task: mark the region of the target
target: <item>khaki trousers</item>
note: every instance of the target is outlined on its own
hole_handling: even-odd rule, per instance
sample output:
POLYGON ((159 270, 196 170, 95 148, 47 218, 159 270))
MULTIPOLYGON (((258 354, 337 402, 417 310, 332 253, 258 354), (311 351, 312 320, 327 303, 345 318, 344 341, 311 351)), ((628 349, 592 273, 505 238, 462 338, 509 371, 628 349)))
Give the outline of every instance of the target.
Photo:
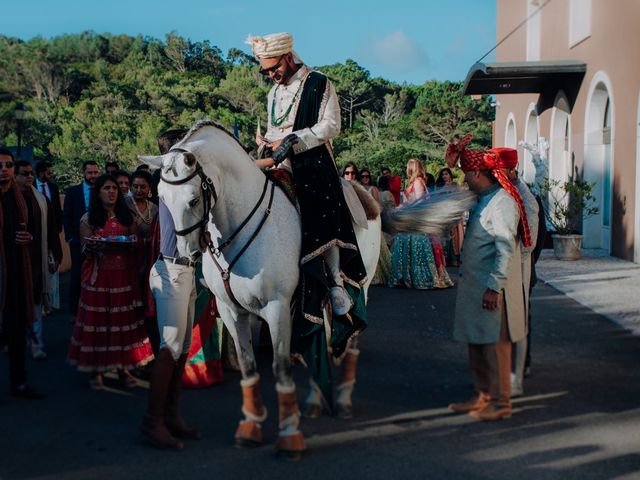
POLYGON ((174 264, 167 260, 158 259, 151 269, 149 279, 151 291, 155 299, 160 340, 159 349, 167 348, 171 353, 174 360, 178 360, 182 355, 188 355, 191 344, 196 297, 195 272, 193 267, 174 264))
POLYGON ((494 344, 468 344, 470 370, 474 381, 475 388, 478 393, 489 394, 491 402, 504 406, 510 405, 511 387, 511 342, 509 336, 506 315, 506 306, 503 302, 500 335, 498 342, 494 344))

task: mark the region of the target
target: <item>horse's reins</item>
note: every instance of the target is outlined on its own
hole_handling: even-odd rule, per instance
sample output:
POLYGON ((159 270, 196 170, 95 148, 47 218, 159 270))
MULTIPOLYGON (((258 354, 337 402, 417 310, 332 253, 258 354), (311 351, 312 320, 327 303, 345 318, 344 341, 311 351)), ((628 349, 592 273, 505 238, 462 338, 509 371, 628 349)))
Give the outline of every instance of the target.
MULTIPOLYGON (((268 205, 258 226, 251 236, 235 257, 229 263, 226 269, 222 268, 217 259, 222 253, 222 249, 228 246, 244 228, 255 214, 265 197, 269 181, 266 176, 262 192, 260 197, 250 213, 229 237, 216 248, 206 230, 211 208, 211 195, 216 203, 218 198, 215 186, 209 177, 205 175, 199 163, 194 172, 183 179, 177 180, 167 180, 161 173, 161 179, 170 185, 180 185, 186 183, 197 175, 200 176, 202 193, 204 198, 203 203, 203 218, 195 224, 182 230, 173 230, 177 236, 185 236, 200 227, 200 237, 206 245, 211 257, 221 276, 227 294, 234 304, 240 308, 245 309, 237 300, 230 287, 230 271, 252 243, 258 235, 270 214, 274 196, 275 183, 271 182, 271 189, 268 205)), ((188 153, 186 150, 177 148, 169 151, 174 152, 188 153)))

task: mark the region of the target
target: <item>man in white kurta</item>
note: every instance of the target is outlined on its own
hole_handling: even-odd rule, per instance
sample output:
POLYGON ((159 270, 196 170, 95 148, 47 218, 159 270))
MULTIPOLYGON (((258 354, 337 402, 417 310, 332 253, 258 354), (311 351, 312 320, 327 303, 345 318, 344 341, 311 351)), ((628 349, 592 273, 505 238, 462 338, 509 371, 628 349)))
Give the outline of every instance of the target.
MULTIPOLYGON (((339 100, 333 83, 323 75, 307 67, 293 50, 293 37, 287 33, 277 33, 258 37, 249 37, 248 41, 261 66, 261 72, 275 82, 269 93, 267 106, 268 114, 267 132, 263 137, 258 131, 257 140, 260 152, 268 148, 272 153, 271 158, 257 162, 262 168, 281 164, 292 173, 300 206, 303 226, 302 265, 321 255, 331 273, 333 286, 329 290, 334 314, 345 315, 352 308, 353 300, 344 289, 345 281, 358 289, 363 282, 360 265, 353 267, 354 272, 346 271, 345 266, 355 254, 355 264, 362 264, 354 234, 344 232, 352 229, 348 212, 333 158, 332 139, 339 134, 341 125, 339 100), (306 203, 305 195, 312 190, 315 195, 306 203), (316 228, 308 228, 309 222, 316 222, 316 228), (329 204, 334 204, 326 208, 314 208, 329 204)), ((307 318, 322 322, 321 317, 307 312, 307 318)))
MULTIPOLYGON (((495 420, 511 416, 510 388, 511 358, 511 343, 525 337, 525 312, 521 265, 519 228, 528 229, 526 219, 522 222, 522 202, 517 191, 499 168, 506 162, 511 162, 516 152, 510 149, 495 149, 485 152, 473 151, 459 152, 466 181, 471 189, 478 193, 479 199, 470 216, 464 240, 455 310, 454 338, 468 344, 469 362, 475 388, 474 396, 469 402, 451 404, 449 408, 455 412, 466 413, 483 420, 495 420)), ((524 243, 530 246, 530 239, 524 243)))
POLYGON ((256 140, 263 158, 256 163, 262 167, 283 166, 291 172, 301 216, 302 238, 300 263, 302 280, 299 306, 304 322, 294 322, 293 348, 301 352, 309 365, 313 379, 320 388, 329 404, 332 393, 331 379, 325 372, 327 350, 337 357, 346 351, 345 363, 350 364, 349 356, 358 354, 348 347, 350 340, 366 327, 366 311, 364 307, 364 293, 361 287, 366 282, 366 270, 362 261, 345 196, 333 156, 332 139, 339 134, 341 123, 338 97, 332 82, 324 75, 305 66, 293 49, 293 38, 288 32, 248 38, 254 54, 260 63, 261 73, 273 80, 274 85, 268 95, 268 125, 264 137, 258 132, 256 140), (332 316, 330 325, 324 325, 325 307, 330 300, 332 316), (325 339, 327 330, 331 332, 330 339, 325 339))
MULTIPOLYGON (((259 138, 261 146, 268 145, 277 147, 284 138, 291 134, 295 134, 298 140, 293 149, 294 153, 303 152, 324 144, 332 150, 332 139, 338 136, 341 128, 340 109, 338 97, 333 82, 327 82, 324 96, 325 102, 320 113, 320 117, 315 125, 294 131, 294 123, 301 96, 300 94, 311 69, 304 64, 300 64, 299 69, 291 76, 286 84, 275 84, 269 92, 267 101, 268 113, 267 131, 264 136, 259 138)), ((290 158, 283 159, 283 166, 291 171, 290 158)))

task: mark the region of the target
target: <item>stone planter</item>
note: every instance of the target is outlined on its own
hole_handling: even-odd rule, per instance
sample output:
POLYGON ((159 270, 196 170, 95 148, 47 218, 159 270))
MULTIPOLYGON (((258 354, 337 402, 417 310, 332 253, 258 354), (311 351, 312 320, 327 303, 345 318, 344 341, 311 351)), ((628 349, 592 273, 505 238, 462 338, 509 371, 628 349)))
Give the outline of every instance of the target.
POLYGON ((553 241, 553 245, 555 257, 560 260, 564 260, 571 261, 581 259, 581 248, 583 236, 575 234, 567 235, 552 234, 553 241))

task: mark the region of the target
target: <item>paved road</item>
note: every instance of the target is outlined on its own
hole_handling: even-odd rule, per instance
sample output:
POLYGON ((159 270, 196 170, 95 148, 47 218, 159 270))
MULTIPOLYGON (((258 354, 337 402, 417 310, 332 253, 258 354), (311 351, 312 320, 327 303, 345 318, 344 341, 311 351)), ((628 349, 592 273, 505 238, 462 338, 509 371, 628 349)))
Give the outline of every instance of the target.
MULTIPOLYGON (((541 284, 534 291, 534 353, 533 376, 525 383, 525 397, 515 402, 516 410, 512 419, 494 423, 480 423, 467 416, 451 415, 444 407, 451 401, 467 398, 471 387, 464 347, 451 340, 451 323, 455 289, 425 292, 375 287, 371 291, 370 327, 361 344, 362 353, 355 400, 356 416, 351 422, 326 418, 302 423, 311 450, 302 462, 290 464, 274 458, 273 449, 277 413, 268 356, 261 353, 264 397, 271 415, 264 427, 267 445, 255 450, 237 450, 232 447, 233 432, 240 415, 239 374, 229 371, 224 384, 203 390, 184 393, 185 415, 204 430, 205 440, 188 444, 183 452, 159 451, 141 444, 137 428, 145 407, 146 389, 123 390, 114 383, 109 391, 92 391, 86 387, 86 378, 64 363, 70 326, 65 315, 48 318, 46 328, 50 359, 28 364, 31 381, 48 396, 43 402, 29 402, 8 397, 7 373, 0 376, 0 479, 33 478, 93 479, 98 478, 192 479, 277 478, 302 479, 483 479, 625 479, 640 478, 640 340, 549 287, 541 284)), ((0 371, 7 372, 6 355, 0 355, 0 371)), ((304 371, 297 371, 300 386, 304 384, 304 371)))

